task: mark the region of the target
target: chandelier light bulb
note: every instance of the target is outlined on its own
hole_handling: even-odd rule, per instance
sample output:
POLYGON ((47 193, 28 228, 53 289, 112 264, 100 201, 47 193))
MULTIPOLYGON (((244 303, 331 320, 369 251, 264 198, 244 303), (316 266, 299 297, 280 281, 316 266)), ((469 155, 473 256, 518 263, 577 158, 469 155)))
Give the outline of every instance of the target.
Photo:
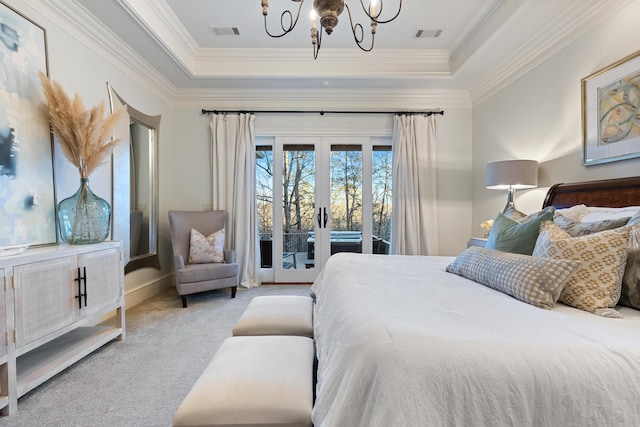
POLYGON ((316 28, 316 24, 318 15, 315 9, 312 9, 310 13, 310 17, 312 24, 312 28, 316 28))

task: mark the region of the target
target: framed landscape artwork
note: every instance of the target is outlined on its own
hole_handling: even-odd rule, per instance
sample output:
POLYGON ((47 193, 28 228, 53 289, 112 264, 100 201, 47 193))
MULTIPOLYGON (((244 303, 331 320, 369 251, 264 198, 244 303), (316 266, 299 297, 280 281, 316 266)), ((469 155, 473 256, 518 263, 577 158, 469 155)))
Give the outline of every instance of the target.
POLYGON ((583 79, 582 86, 583 165, 587 166, 597 164, 633 158, 640 157, 640 50, 603 69, 583 79))
POLYGON ((0 234, 0 250, 20 245, 43 245, 57 242, 53 169, 52 140, 48 119, 43 108, 43 98, 38 74, 40 70, 48 75, 46 30, 0 1, 0 234))

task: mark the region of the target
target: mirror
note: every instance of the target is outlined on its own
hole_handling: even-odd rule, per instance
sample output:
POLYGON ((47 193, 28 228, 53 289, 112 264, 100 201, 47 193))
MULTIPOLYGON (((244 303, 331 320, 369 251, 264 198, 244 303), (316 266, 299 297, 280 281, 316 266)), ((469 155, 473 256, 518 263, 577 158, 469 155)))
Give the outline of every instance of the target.
POLYGON ((114 150, 113 169, 113 239, 123 241, 125 273, 147 267, 160 269, 158 251, 158 146, 161 115, 149 116, 139 111, 128 104, 108 85, 112 112, 124 105, 127 112, 116 126, 114 136, 123 140, 114 150))

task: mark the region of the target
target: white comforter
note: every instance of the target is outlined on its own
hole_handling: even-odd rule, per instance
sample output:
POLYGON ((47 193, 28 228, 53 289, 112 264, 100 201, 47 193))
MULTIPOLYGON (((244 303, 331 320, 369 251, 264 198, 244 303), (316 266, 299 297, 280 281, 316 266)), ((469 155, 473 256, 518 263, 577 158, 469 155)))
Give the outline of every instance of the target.
POLYGON ((344 254, 332 256, 312 287, 317 300, 313 314, 319 364, 317 394, 313 415, 314 427, 467 426, 640 426, 640 312, 622 307, 623 319, 604 318, 562 305, 546 310, 531 306, 506 295, 445 271, 445 266, 454 258, 344 254))

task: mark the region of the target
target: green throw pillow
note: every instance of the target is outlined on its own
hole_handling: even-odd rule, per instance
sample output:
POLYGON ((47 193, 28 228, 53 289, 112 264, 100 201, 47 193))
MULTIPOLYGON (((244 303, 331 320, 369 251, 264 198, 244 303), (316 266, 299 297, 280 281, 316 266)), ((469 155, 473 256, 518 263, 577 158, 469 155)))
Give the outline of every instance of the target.
POLYGON ((544 210, 528 216, 532 218, 525 222, 519 222, 511 219, 500 213, 496 216, 485 247, 502 251, 526 255, 532 255, 540 229, 540 225, 545 221, 553 221, 554 210, 547 208, 544 210))

